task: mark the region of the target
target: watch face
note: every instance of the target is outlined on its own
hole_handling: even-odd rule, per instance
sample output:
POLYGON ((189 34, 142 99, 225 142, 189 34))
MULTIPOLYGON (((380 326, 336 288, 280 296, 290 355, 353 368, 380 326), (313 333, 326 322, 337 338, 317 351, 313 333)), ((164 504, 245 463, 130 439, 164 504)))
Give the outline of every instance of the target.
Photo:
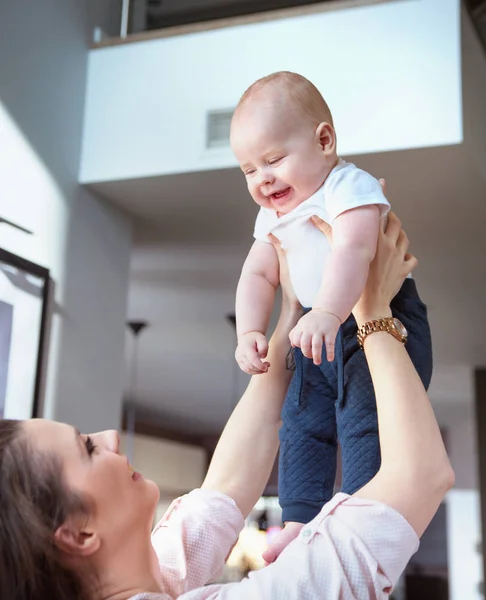
POLYGON ((395 328, 402 337, 406 338, 408 334, 408 333, 406 329, 402 323, 396 318, 393 319, 393 320, 395 328))

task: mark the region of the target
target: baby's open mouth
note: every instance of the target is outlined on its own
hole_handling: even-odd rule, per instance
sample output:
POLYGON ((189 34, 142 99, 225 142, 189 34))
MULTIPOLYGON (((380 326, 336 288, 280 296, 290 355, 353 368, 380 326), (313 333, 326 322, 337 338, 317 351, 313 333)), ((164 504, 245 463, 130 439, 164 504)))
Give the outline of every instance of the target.
POLYGON ((271 196, 274 200, 278 200, 286 196, 290 191, 290 187, 289 187, 279 191, 278 192, 274 192, 271 196))

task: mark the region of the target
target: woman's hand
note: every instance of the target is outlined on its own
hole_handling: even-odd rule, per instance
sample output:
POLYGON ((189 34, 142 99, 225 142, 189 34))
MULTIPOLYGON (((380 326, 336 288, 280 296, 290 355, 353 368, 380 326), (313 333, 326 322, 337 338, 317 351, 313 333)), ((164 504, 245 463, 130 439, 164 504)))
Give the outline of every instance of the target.
POLYGON ((390 211, 385 229, 380 231, 375 258, 371 264, 368 279, 360 299, 353 310, 353 314, 359 326, 367 321, 391 315, 390 303, 400 289, 405 279, 416 267, 418 263, 417 259, 408 252, 409 240, 401 225, 400 221, 394 213, 390 211))

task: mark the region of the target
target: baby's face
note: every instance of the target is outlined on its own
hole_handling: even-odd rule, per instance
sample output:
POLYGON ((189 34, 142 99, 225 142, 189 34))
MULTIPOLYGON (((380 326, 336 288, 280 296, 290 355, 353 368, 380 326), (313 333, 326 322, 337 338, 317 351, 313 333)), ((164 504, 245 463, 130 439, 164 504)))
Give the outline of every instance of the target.
POLYGON ((245 176, 250 194, 256 203, 263 207, 272 209, 283 215, 290 212, 317 191, 329 173, 329 159, 324 153, 315 127, 295 111, 274 102, 258 101, 242 107, 233 120, 231 131, 231 146, 245 176))

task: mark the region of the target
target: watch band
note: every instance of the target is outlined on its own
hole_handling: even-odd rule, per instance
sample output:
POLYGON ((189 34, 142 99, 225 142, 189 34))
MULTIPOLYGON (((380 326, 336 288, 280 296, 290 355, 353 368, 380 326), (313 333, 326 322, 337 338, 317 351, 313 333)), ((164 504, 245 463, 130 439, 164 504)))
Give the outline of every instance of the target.
POLYGON ((403 331, 403 333, 400 332, 397 327, 397 319, 393 317, 386 317, 379 319, 370 321, 363 324, 359 329, 357 333, 357 340, 362 350, 363 348, 364 341, 368 335, 377 332, 385 332, 391 334, 396 339, 402 343, 407 342, 407 334, 405 329, 399 321, 398 324, 403 331))

